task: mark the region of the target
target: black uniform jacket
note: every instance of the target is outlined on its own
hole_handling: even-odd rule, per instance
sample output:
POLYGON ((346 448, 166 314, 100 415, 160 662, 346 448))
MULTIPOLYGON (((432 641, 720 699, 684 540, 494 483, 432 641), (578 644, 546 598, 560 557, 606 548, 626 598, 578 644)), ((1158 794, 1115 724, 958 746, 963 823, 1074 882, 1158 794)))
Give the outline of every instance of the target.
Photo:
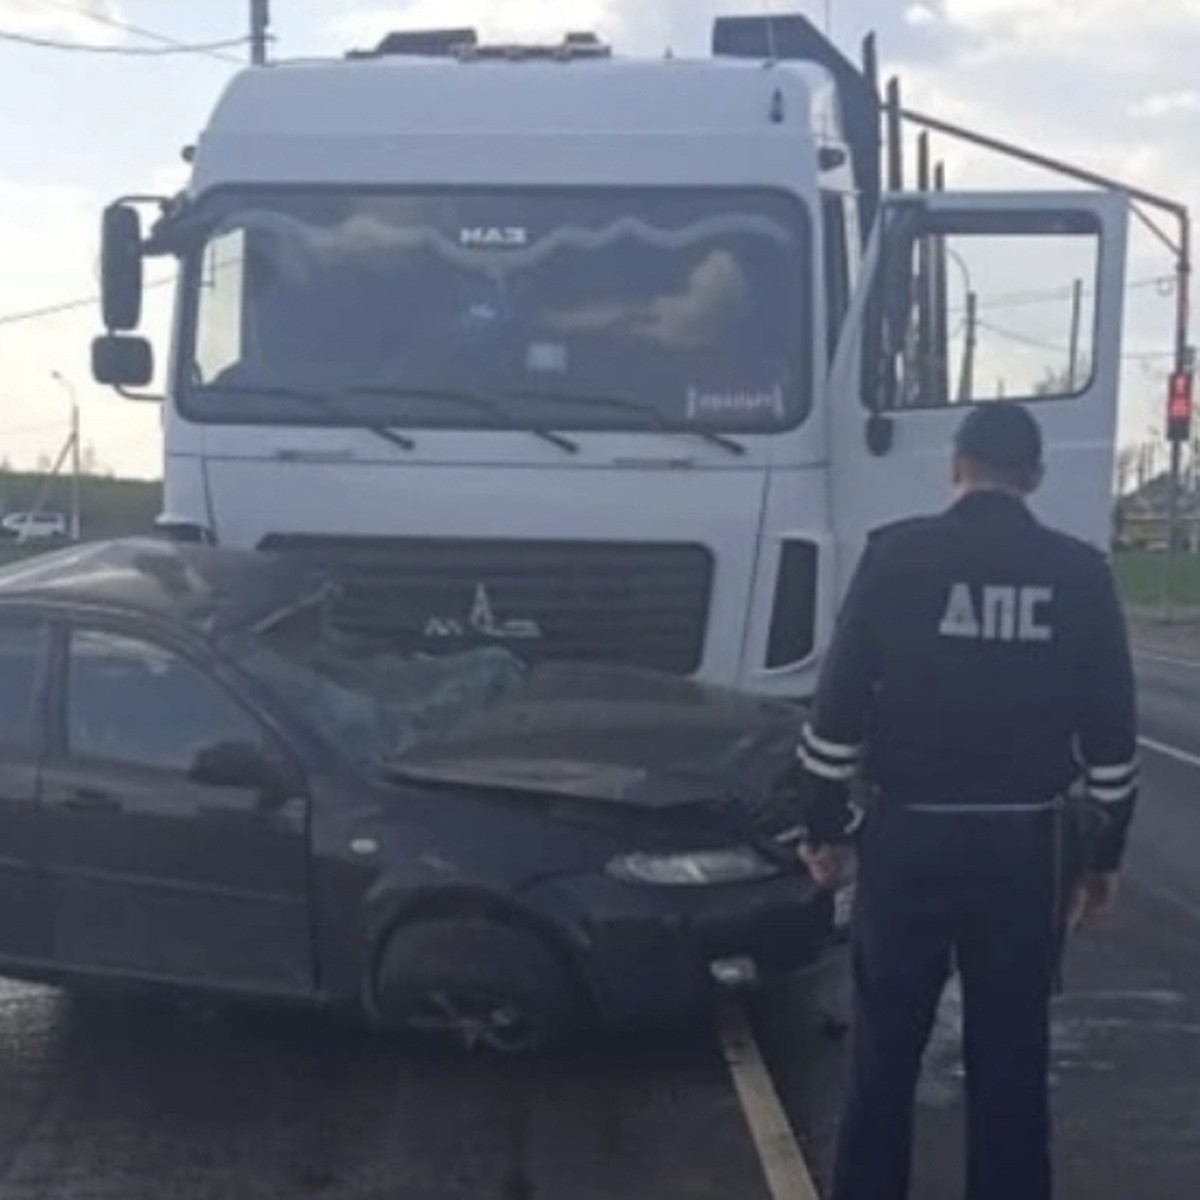
POLYGON ((1138 784, 1135 691, 1126 629, 1108 563, 1096 549, 1040 524, 1020 498, 1002 491, 974 491, 943 513, 886 527, 871 538, 844 605, 799 754, 809 779, 808 822, 812 842, 843 842, 859 820, 847 786, 860 772, 878 787, 882 803, 945 807, 948 812, 1046 805, 1064 793, 1080 776, 1110 817, 1091 864, 1097 870, 1115 870, 1122 858, 1138 784))

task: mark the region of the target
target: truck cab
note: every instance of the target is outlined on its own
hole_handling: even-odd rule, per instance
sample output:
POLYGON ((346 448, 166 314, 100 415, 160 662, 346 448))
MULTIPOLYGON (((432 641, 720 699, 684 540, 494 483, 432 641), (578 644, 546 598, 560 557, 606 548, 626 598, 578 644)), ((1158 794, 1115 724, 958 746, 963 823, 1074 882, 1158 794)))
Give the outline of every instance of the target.
POLYGON ((720 22, 711 59, 620 59, 590 35, 545 47, 485 47, 469 31, 395 36, 367 54, 246 71, 233 80, 194 149, 194 174, 185 195, 159 204, 155 226, 143 233, 137 197, 105 214, 105 335, 94 348, 97 378, 129 390, 149 381, 149 348, 137 338, 143 259, 168 254, 181 263, 165 403, 166 526, 174 535, 307 557, 342 581, 338 621, 347 630, 433 654, 502 643, 528 659, 588 659, 654 668, 788 699, 810 694, 840 599, 871 529, 946 500, 948 442, 966 407, 1001 396, 1035 403, 1048 437, 1050 481, 1038 504, 1045 518, 1097 543, 1107 539, 1125 270, 1126 201, 1103 192, 881 194, 878 98, 869 72, 856 71, 803 18, 720 22))

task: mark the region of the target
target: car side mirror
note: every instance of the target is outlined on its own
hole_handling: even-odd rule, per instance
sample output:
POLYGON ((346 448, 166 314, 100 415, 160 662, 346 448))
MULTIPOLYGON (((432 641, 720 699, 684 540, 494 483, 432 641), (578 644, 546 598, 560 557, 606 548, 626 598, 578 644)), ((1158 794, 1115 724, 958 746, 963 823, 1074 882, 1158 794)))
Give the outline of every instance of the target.
POLYGON ((140 214, 131 204, 119 203, 109 206, 103 213, 101 244, 101 306, 105 328, 110 331, 127 331, 137 328, 142 314, 144 247, 140 214))
POLYGON ((149 341, 145 338, 110 334, 95 339, 92 345, 92 372, 96 382, 117 388, 144 387, 152 381, 154 369, 154 359, 152 347, 149 341))
POLYGON ((201 749, 196 755, 188 774, 190 781, 212 787, 260 791, 265 802, 275 799, 285 799, 293 784, 285 769, 271 759, 258 747, 250 743, 224 742, 201 749))

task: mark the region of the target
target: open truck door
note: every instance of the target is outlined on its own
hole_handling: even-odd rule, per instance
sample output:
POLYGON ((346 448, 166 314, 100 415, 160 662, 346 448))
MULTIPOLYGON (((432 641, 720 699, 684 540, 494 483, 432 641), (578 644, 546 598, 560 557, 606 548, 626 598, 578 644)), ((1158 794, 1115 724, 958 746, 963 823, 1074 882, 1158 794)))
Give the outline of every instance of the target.
POLYGON ((1110 536, 1129 202, 1120 194, 1103 192, 981 193, 938 192, 896 196, 883 202, 858 293, 830 373, 831 504, 838 545, 838 591, 843 595, 869 534, 883 525, 915 514, 940 510, 950 502, 949 458, 953 435, 970 406, 1005 398, 1028 404, 1045 432, 1048 476, 1033 505, 1042 520, 1105 548, 1110 536))

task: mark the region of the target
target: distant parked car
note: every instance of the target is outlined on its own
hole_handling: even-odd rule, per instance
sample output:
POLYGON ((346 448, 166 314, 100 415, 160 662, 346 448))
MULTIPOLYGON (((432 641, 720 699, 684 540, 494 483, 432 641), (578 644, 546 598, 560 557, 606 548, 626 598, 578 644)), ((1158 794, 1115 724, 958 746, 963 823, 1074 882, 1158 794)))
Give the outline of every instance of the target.
POLYGON ((68 528, 66 515, 60 512, 14 512, 6 515, 0 523, 6 535, 20 542, 25 542, 67 537, 68 528))
POLYGON ((671 1018, 701 1004, 717 984, 744 983, 820 963, 841 941, 848 896, 827 896, 795 864, 795 813, 771 788, 794 755, 796 714, 790 708, 646 671, 561 662, 529 667, 499 645, 431 659, 353 644, 329 626, 330 585, 287 559, 201 546, 132 540, 74 549, 0 571, 0 972, 60 984, 102 980, 277 997, 357 1010, 379 1025, 449 1033, 514 1052, 540 1046, 590 1015, 613 1025, 671 1018))

